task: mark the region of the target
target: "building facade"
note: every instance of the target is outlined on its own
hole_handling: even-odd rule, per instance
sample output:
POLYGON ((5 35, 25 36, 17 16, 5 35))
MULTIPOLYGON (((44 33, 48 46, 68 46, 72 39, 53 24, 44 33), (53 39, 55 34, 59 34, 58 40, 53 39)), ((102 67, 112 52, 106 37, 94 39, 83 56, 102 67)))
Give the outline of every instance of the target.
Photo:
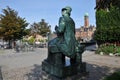
POLYGON ((76 29, 76 35, 75 35, 77 40, 85 42, 89 41, 93 39, 94 33, 96 29, 97 28, 93 25, 89 25, 89 17, 87 12, 84 16, 84 26, 79 27, 81 28, 76 29))

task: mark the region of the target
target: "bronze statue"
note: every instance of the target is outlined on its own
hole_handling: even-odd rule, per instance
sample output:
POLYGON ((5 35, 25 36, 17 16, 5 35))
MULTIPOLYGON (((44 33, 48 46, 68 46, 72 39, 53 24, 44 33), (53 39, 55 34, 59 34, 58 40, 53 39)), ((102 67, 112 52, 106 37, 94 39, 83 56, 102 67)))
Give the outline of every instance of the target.
POLYGON ((76 41, 75 34, 75 24, 73 20, 70 16, 72 10, 70 7, 66 7, 62 9, 62 17, 60 17, 59 22, 58 28, 56 25, 55 30, 56 32, 58 37, 52 40, 48 43, 48 47, 50 50, 49 51, 51 52, 61 52, 65 55, 72 58, 73 57, 75 56, 75 45, 76 41), (54 46, 57 48, 55 49, 57 50, 53 51, 53 49, 51 49, 51 47, 54 48, 52 46, 54 46))
POLYGON ((81 56, 84 50, 84 47, 79 44, 75 37, 75 24, 72 18, 70 17, 72 9, 71 8, 71 7, 66 6, 68 7, 62 8, 61 13, 62 11, 62 17, 60 17, 58 26, 55 27, 55 30, 57 34, 57 37, 52 40, 51 39, 48 43, 48 55, 47 59, 42 62, 42 69, 47 72, 58 77, 62 78, 68 76, 74 75, 78 73, 79 72, 85 72, 86 68, 85 70, 86 66, 85 68, 85 63, 82 63, 82 56, 81 56), (70 65, 68 66, 66 66, 65 61, 65 56, 69 57, 70 59, 70 65))

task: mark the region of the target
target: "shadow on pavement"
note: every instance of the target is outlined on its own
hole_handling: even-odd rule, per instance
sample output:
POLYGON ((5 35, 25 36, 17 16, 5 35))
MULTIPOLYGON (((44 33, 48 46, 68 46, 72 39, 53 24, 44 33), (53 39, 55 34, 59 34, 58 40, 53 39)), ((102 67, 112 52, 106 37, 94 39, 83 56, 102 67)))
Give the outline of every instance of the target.
POLYGON ((30 73, 26 74, 27 78, 26 80, 42 80, 40 79, 42 74, 42 70, 41 65, 39 65, 35 64, 34 67, 34 69, 31 69, 30 73))
POLYGON ((108 66, 97 65, 93 64, 87 64, 87 70, 89 73, 88 78, 87 76, 85 80, 101 80, 106 76, 107 76, 116 71, 120 70, 120 68, 111 68, 111 66, 108 67, 108 66))
POLYGON ((115 71, 116 71, 120 70, 120 69, 116 68, 112 68, 107 66, 103 66, 92 64, 87 63, 87 70, 89 73, 89 74, 85 76, 82 78, 81 78, 79 74, 71 77, 67 77, 66 79, 58 79, 48 74, 43 71, 42 72, 42 68, 41 65, 39 65, 35 64, 33 69, 31 69, 30 73, 29 73, 25 75, 27 78, 26 80, 102 80, 105 76, 109 75, 115 71))
MULTIPOLYGON (((41 65, 39 65, 35 64, 33 69, 31 69, 31 72, 27 74, 26 74, 27 78, 25 80, 59 80, 59 79, 56 78, 57 78, 52 76, 53 75, 47 74, 46 72, 42 71, 42 68, 41 65)), ((61 80, 61 79, 60 80, 61 80)))

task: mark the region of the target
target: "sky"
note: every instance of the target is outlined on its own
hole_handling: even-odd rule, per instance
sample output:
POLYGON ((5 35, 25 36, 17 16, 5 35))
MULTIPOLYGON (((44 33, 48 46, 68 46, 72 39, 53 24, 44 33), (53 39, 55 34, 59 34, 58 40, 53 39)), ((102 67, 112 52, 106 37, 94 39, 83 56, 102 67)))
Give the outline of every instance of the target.
POLYGON ((45 19, 46 22, 50 25, 51 25, 51 28, 53 32, 54 30, 55 25, 58 25, 59 17, 61 17, 61 9, 67 6, 70 6, 72 9, 71 16, 75 22, 76 28, 79 28, 84 25, 84 17, 85 13, 88 13, 89 15, 89 21, 90 25, 96 25, 95 22, 96 24, 95 15, 95 10, 94 8, 96 4, 95 5, 96 1, 95 3, 96 0, 0 0, 0 14, 2 14, 2 9, 5 9, 7 5, 8 6, 18 12, 18 16, 23 17, 21 18, 25 18, 25 19, 29 24, 33 24, 35 22, 39 22, 42 20, 40 19, 45 19))

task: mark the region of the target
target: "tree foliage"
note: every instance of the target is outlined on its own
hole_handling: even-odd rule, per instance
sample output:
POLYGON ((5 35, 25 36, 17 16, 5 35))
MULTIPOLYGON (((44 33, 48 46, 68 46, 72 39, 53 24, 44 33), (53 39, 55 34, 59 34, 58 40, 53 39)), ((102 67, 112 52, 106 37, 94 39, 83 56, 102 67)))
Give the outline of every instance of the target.
POLYGON ((120 41, 120 11, 119 7, 114 6, 110 6, 109 11, 107 11, 103 9, 97 10, 96 13, 96 24, 97 26, 94 38, 95 39, 99 42, 103 42, 101 43, 106 42, 116 42, 120 41))
POLYGON ((114 6, 119 7, 120 9, 120 0, 95 0, 97 1, 95 9, 100 10, 101 9, 105 9, 103 10, 108 9, 109 9, 111 5, 114 6))
POLYGON ((33 23, 30 28, 31 30, 31 34, 37 34, 35 33, 42 35, 42 36, 46 36, 47 32, 51 32, 50 27, 52 26, 48 25, 47 21, 46 23, 44 19, 41 19, 41 21, 37 23, 33 23))
POLYGON ((9 7, 7 7, 7 8, 2 10, 3 14, 0 14, 0 38, 4 39, 5 40, 14 40, 22 38, 22 36, 26 35, 25 27, 26 28, 28 24, 28 22, 27 24, 25 18, 20 18, 22 17, 18 16, 18 12, 14 10, 9 7))

